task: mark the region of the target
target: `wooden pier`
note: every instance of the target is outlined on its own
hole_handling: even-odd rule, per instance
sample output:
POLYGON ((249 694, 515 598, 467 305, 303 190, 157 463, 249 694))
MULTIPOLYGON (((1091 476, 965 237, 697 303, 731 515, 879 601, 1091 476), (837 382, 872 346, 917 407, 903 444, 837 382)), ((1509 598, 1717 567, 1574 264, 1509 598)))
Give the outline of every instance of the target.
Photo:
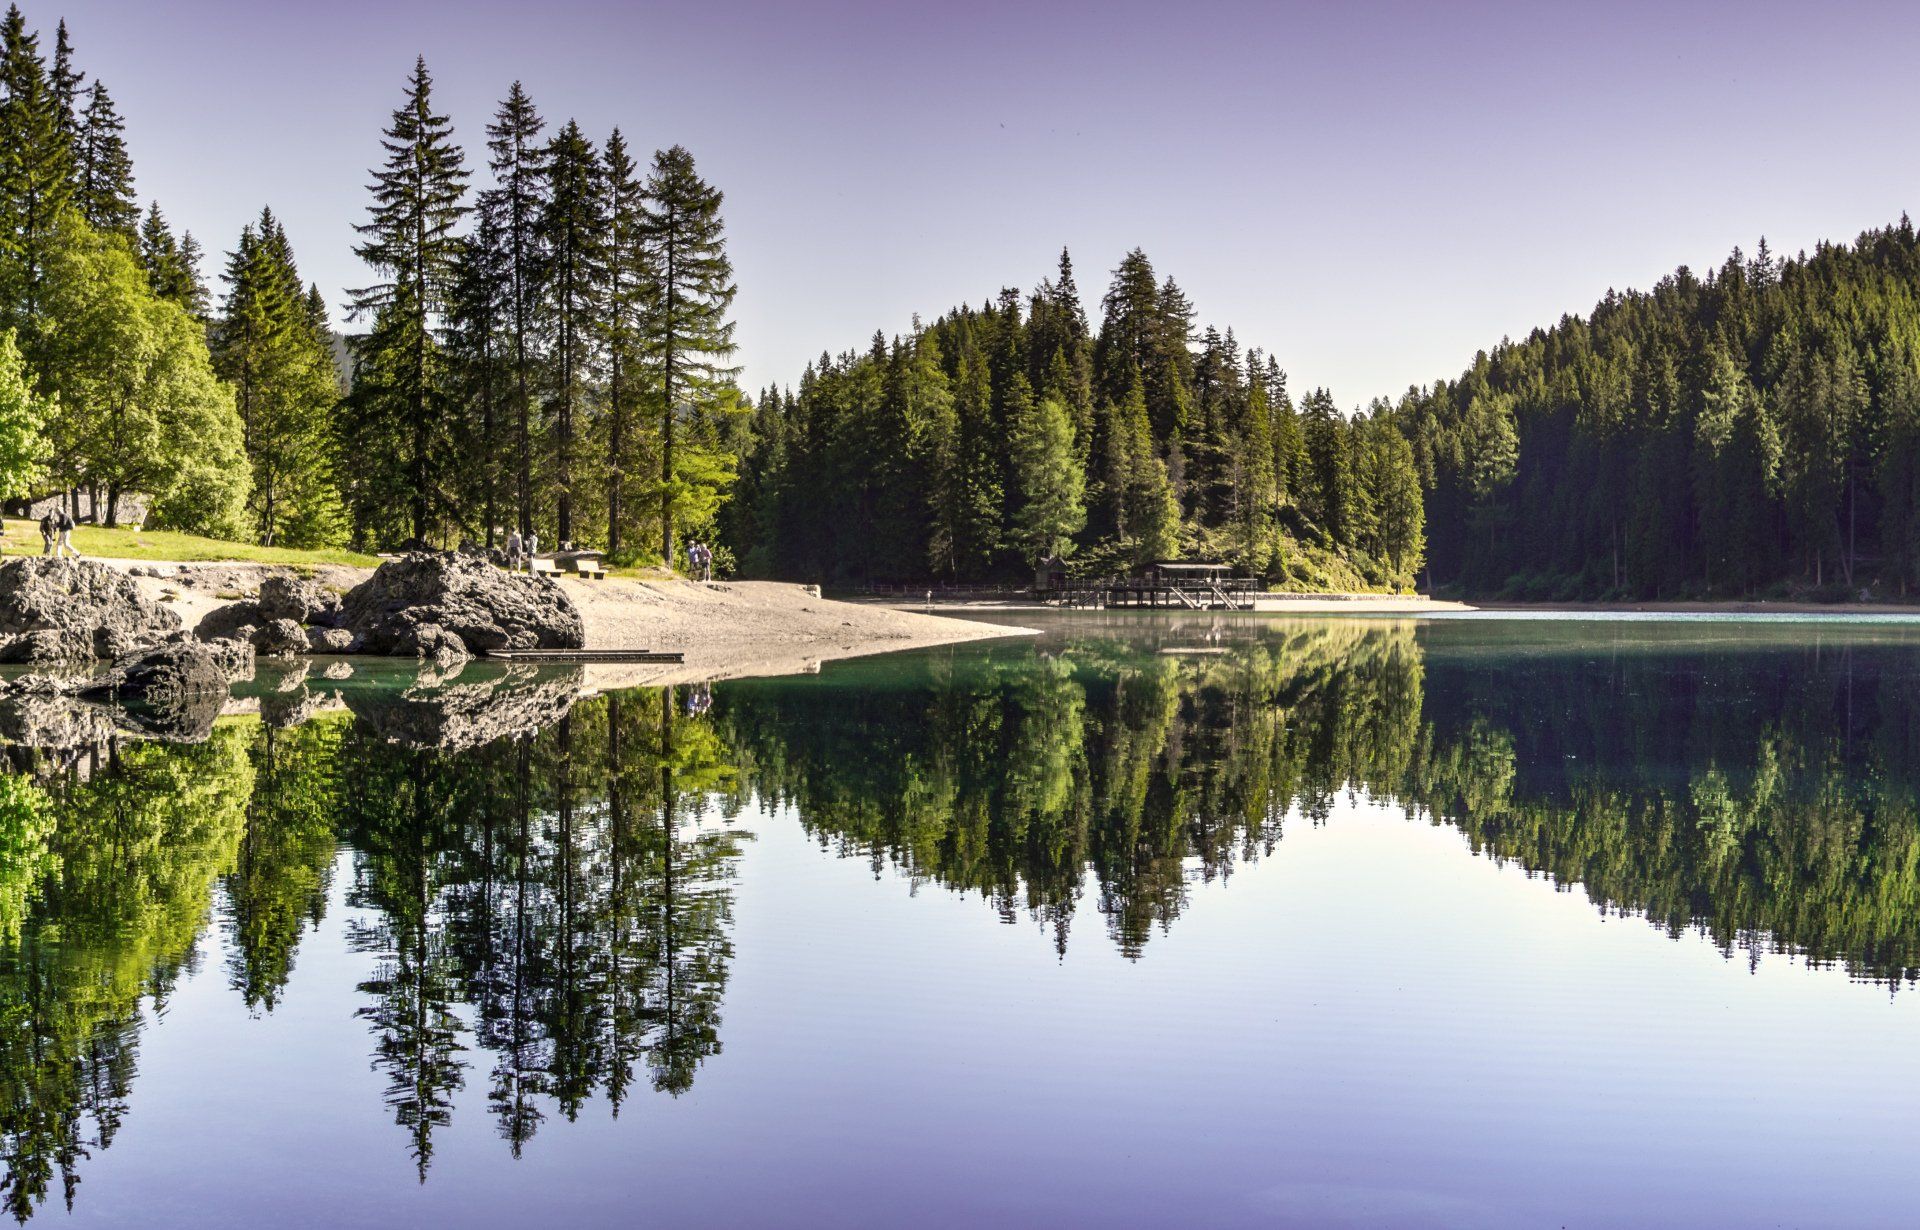
POLYGON ((644 649, 581 649, 492 650, 485 654, 486 659, 496 661, 540 663, 646 663, 679 664, 684 663, 684 653, 679 651, 656 651, 644 649))
POLYGON ((1231 568, 1222 562, 1158 561, 1146 566, 1139 575, 1115 578, 1068 578, 1055 572, 1036 585, 1036 596, 1044 601, 1075 609, 1235 610, 1253 610, 1260 587, 1256 579, 1230 576, 1231 568))

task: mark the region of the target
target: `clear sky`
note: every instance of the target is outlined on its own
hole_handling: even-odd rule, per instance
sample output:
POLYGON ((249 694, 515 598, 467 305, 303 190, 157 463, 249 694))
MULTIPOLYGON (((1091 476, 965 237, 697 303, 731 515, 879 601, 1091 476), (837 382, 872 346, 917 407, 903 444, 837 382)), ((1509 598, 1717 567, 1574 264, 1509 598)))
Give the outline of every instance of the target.
POLYGON ((244 220, 268 202, 283 219, 303 270, 336 302, 365 276, 350 250, 378 140, 416 53, 425 55, 471 164, 484 163, 484 124, 511 81, 521 79, 552 127, 572 116, 598 141, 617 123, 639 151, 681 143, 726 195, 745 385, 793 381, 806 360, 1012 285, 1029 288, 1069 246, 1091 314, 1118 257, 1136 244, 1186 288, 1201 317, 1278 354, 1296 389, 1327 384, 1344 407, 1459 371, 1479 348, 1589 306, 1610 287, 1645 286, 1681 262, 1705 269, 1764 234, 1783 253, 1896 220, 1920 186, 1913 122, 1920 5, 1720 3, 940 3, 491 3, 33 0, 23 8, 50 51, 54 21, 67 17, 81 68, 105 81, 126 118, 141 193, 204 242, 212 277, 244 220))

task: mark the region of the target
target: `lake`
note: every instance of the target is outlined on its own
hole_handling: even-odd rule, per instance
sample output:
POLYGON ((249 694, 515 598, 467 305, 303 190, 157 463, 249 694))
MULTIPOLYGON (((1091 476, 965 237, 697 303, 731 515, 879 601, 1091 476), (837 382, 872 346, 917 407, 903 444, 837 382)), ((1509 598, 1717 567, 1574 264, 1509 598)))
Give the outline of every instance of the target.
POLYGON ((6 1203, 19 1220, 62 1225, 530 1225, 1912 1226, 1920 1116, 1920 624, 1882 621, 1156 617, 1044 617, 1044 635, 829 664, 818 674, 576 697, 578 669, 470 667, 448 678, 386 663, 262 668, 235 714, 150 722, 143 739, 54 697, 11 702, 0 714, 11 772, 0 779, 0 1122, 6 1203))

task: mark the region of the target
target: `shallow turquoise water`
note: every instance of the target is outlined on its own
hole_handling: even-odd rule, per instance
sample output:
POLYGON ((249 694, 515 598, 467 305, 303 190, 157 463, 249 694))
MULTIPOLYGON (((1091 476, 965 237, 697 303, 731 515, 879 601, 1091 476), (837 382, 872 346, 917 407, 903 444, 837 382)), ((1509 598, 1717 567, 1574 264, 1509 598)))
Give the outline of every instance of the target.
MULTIPOLYGON (((269 672, 201 742, 102 741, 10 749, 0 831, 0 1129, 11 1208, 27 1219, 117 1225, 939 1224, 1264 1225, 1911 1225, 1898 1179, 1920 1161, 1920 1008, 1920 623, 1693 619, 1047 618, 1042 637, 828 664, 820 674, 573 699, 575 672, 470 668, 447 680, 361 663, 349 679, 269 672)), ((55 715, 0 715, 14 737, 51 743, 55 715)))

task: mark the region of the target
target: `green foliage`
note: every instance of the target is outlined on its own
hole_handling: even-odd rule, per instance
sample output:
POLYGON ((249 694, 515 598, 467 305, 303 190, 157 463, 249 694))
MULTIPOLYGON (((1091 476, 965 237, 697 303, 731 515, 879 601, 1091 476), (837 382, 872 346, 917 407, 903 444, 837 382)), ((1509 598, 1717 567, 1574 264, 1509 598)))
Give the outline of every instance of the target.
POLYGON ((1074 537, 1085 525, 1084 477, 1073 450, 1073 427, 1065 403, 1050 395, 1035 401, 1029 393, 1015 403, 1010 445, 1018 508, 1014 515, 1014 537, 1027 557, 1034 559, 1071 553, 1074 537))
POLYGON ((46 324, 30 362, 40 370, 55 407, 48 429, 54 477, 67 484, 94 483, 105 489, 111 525, 120 492, 137 491, 152 495, 155 516, 166 526, 217 537, 238 537, 245 533, 245 506, 250 487, 239 420, 230 390, 215 377, 202 329, 180 306, 155 295, 122 238, 98 234, 70 212, 48 251, 42 293, 46 324))
POLYGON ((13 499, 29 494, 42 473, 40 462, 45 450, 42 427, 49 417, 47 407, 33 391, 12 331, 0 332, 0 498, 13 499))

